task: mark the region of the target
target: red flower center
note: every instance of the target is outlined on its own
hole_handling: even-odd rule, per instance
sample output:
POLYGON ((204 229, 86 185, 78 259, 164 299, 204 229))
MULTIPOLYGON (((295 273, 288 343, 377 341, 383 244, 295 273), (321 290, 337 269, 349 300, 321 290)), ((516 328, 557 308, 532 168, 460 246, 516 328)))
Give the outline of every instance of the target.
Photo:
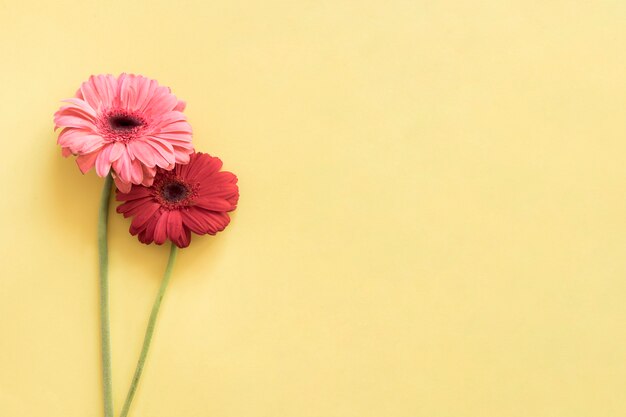
POLYGON ((184 184, 180 182, 175 181, 164 185, 161 190, 161 194, 164 199, 170 202, 175 203, 179 202, 183 200, 189 196, 190 192, 189 188, 184 184))
POLYGON ((171 171, 167 171, 159 170, 157 175, 151 188, 152 194, 163 209, 170 210, 176 210, 193 205, 193 200, 197 195, 198 184, 191 184, 179 178, 171 171))

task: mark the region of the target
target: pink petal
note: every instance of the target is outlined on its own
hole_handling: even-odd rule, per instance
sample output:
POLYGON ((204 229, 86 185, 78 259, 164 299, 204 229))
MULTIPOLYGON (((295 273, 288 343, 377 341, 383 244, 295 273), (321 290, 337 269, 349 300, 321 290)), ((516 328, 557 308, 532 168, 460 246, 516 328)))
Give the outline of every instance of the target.
POLYGON ((182 100, 179 100, 177 104, 174 108, 175 111, 179 111, 182 112, 185 110, 186 106, 186 102, 182 100))
POLYGON ((143 164, 148 167, 155 167, 156 163, 155 149, 141 141, 135 140, 136 141, 131 141, 127 144, 130 153, 143 164))
POLYGON ((143 180, 141 184, 147 187, 152 185, 156 174, 156 167, 147 167, 144 165, 142 165, 143 175, 143 180))
MULTIPOLYGON (((160 115, 156 124, 159 130, 168 125, 172 123, 183 122, 187 123, 186 121, 187 119, 185 114, 180 111, 173 110, 164 114, 160 115)), ((188 127, 191 128, 191 126, 188 127)))
POLYGON ((110 161, 113 162, 119 159, 122 155, 126 153, 126 145, 120 142, 114 142, 111 146, 112 148, 110 156, 110 161))
POLYGON ((68 108, 64 108, 58 111, 55 115, 54 122, 57 127, 67 127, 80 128, 90 130, 96 132, 96 127, 93 121, 90 117, 86 116, 82 113, 73 109, 68 108))
POLYGON ((190 124, 186 121, 178 121, 173 123, 163 126, 159 129, 159 136, 163 136, 166 134, 172 135, 172 138, 176 139, 177 137, 186 138, 192 133, 192 129, 190 124))
POLYGON ((124 74, 124 77, 120 76, 119 87, 119 95, 123 108, 128 109, 132 109, 135 99, 135 95, 134 80, 135 76, 133 75, 124 74))
POLYGON ((151 153, 155 159, 155 165, 163 168, 167 168, 171 165, 175 163, 175 157, 173 148, 171 144, 150 136, 150 137, 143 138, 143 143, 149 145, 151 149, 151 153))
POLYGON ((141 111, 139 112, 144 112, 149 105, 150 101, 153 97, 159 86, 156 80, 149 80, 146 84, 145 82, 143 89, 138 96, 136 100, 136 110, 141 111))
POLYGON ((95 110, 85 101, 81 99, 75 98, 72 98, 68 99, 62 100, 63 102, 67 102, 71 104, 76 108, 82 111, 87 115, 91 117, 93 120, 97 119, 97 115, 95 110))
POLYGON ((130 110, 144 112, 144 107, 147 101, 149 101, 153 97, 158 86, 157 82, 142 76, 128 76, 132 78, 127 88, 131 90, 132 94, 129 95, 128 109, 130 110))
POLYGON ((92 153, 80 155, 76 158, 76 162, 81 172, 84 174, 94 167, 98 154, 98 152, 92 152, 92 153))
POLYGON ((137 159, 131 159, 131 181, 135 184, 141 184, 143 180, 143 171, 141 162, 137 159))
POLYGON ((93 76, 90 80, 94 87, 100 97, 102 107, 106 108, 112 106, 116 95, 117 82, 114 76, 109 74, 105 75, 101 75, 93 76))
POLYGON ((110 154, 113 146, 107 145, 100 152, 97 157, 95 167, 96 165, 96 171, 97 175, 101 177, 105 177, 109 173, 111 166, 110 158, 110 154))
POLYGON ((123 152, 118 159, 113 162, 113 168, 115 172, 120 178, 123 182, 132 182, 131 161, 129 156, 127 152, 123 152))
POLYGON ((86 144, 86 142, 103 142, 103 139, 98 135, 94 135, 93 132, 87 130, 71 128, 64 128, 57 140, 57 143, 63 147, 70 147, 74 153, 79 153, 86 144))
POLYGON ((81 154, 89 153, 94 152, 102 148, 105 144, 104 140, 101 137, 93 135, 84 137, 85 141, 76 153, 81 154))
POLYGON ((116 90, 115 86, 116 82, 114 77, 109 75, 102 75, 94 76, 92 75, 88 80, 82 84, 80 90, 84 99, 94 110, 99 111, 104 108, 112 107, 115 97, 112 93, 116 90))
POLYGON ((176 149, 176 146, 175 149, 175 153, 174 151, 175 159, 175 163, 185 165, 189 163, 190 159, 190 152, 188 151, 183 152, 176 149))
POLYGON ((177 106, 178 101, 174 95, 170 92, 169 88, 165 87, 158 87, 154 93, 148 105, 144 105, 144 111, 151 115, 159 115, 173 110, 177 106))
POLYGON ((120 191, 124 193, 126 193, 130 192, 132 188, 132 184, 130 182, 126 182, 121 179, 117 176, 115 175, 113 178, 116 185, 116 188, 120 191))

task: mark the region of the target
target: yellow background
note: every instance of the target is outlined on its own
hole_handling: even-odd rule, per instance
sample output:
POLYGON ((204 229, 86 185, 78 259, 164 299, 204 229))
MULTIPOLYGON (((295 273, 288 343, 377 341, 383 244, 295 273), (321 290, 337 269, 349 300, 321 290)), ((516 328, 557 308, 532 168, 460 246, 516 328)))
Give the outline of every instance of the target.
MULTIPOLYGON (((234 1, 43 1, 1 1, 0 6, 0 197, 0 417, 101 417, 96 234, 97 205, 102 181, 93 172, 83 177, 71 159, 62 159, 52 127, 52 112, 92 73, 136 72, 159 80, 187 102, 197 149, 219 155, 240 179, 241 201, 230 228, 216 237, 193 238, 192 246, 181 253, 165 300, 148 364, 131 413, 132 417, 609 417, 626 415, 626 11, 625 1, 234 1)), ((168 249, 142 245, 126 232, 130 222, 113 213, 110 244, 114 391, 117 411, 127 390, 168 249)))

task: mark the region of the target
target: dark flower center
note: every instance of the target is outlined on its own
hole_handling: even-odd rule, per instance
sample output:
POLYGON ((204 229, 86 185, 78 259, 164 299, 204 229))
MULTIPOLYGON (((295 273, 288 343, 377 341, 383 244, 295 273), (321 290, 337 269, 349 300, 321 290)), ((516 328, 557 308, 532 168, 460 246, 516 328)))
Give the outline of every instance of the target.
POLYGON ((178 182, 172 182, 163 186, 161 190, 161 195, 166 201, 175 203, 185 199, 185 198, 189 196, 190 192, 189 188, 185 184, 178 182))
POLYGON ((131 130, 136 127, 142 126, 143 122, 139 119, 129 115, 112 115, 108 120, 110 126, 113 130, 118 131, 127 131, 131 130))

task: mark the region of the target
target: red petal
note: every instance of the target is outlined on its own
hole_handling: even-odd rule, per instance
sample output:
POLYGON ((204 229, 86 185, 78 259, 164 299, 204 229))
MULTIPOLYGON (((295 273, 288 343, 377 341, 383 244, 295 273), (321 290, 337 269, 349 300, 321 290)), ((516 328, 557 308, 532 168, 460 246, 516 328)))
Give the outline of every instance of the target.
POLYGON ((156 223, 154 231, 154 240, 156 244, 160 245, 164 243, 167 239, 167 224, 170 212, 164 211, 161 215, 156 223))
POLYGON ((160 213, 157 211, 149 220, 146 225, 146 227, 143 231, 139 233, 139 239, 142 243, 149 244, 154 241, 154 233, 158 219, 160 218, 160 213))
POLYGON ((135 199, 139 199, 150 195, 150 190, 145 187, 133 186, 130 191, 126 192, 116 192, 116 201, 130 201, 135 199))
POLYGON ((183 234, 183 227, 181 213, 177 210, 169 211, 169 215, 167 223, 167 233, 170 239, 174 242, 178 244, 183 234))
POLYGON ((194 233, 201 234, 209 234, 213 235, 220 231, 224 230, 230 221, 230 217, 225 212, 214 212, 205 210, 198 207, 192 207, 185 212, 183 219, 185 223, 194 233))
POLYGON ((150 197, 145 197, 141 199, 137 199, 130 201, 126 202, 117 207, 116 211, 119 213, 124 214, 124 217, 134 216, 142 213, 146 211, 150 211, 151 216, 155 210, 151 210, 152 206, 156 205, 158 209, 158 204, 153 201, 150 197))
POLYGON ((224 199, 215 197, 198 197, 194 199, 195 206, 197 206, 211 211, 215 211, 219 212, 224 211, 229 211, 234 210, 230 202, 224 199))
MULTIPOLYGON (((144 206, 142 211, 137 214, 133 219, 130 227, 130 231, 133 235, 137 233, 147 227, 150 220, 156 215, 158 215, 158 209, 161 207, 156 203, 151 203, 144 206)), ((118 210, 122 207, 120 206, 118 210)))

